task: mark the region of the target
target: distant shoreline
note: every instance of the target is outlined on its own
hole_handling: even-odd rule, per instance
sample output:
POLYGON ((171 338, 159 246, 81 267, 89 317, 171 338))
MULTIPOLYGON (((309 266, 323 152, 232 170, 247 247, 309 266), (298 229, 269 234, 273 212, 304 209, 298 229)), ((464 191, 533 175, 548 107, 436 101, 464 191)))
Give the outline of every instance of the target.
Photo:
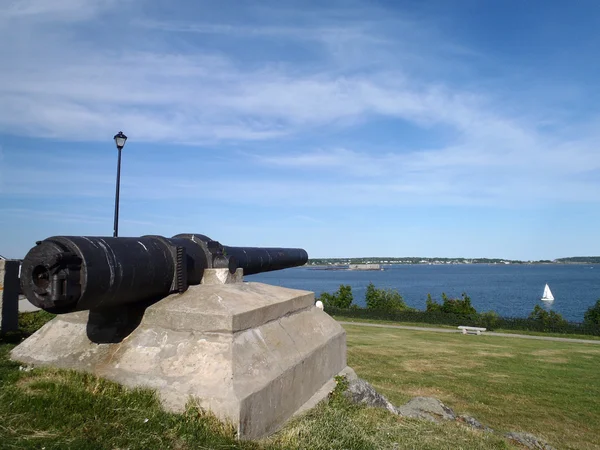
POLYGON ((574 264, 579 265, 592 264, 600 264, 600 256, 580 256, 560 258, 536 260, 514 260, 502 258, 490 258, 482 257, 476 258, 454 257, 374 257, 317 258, 308 258, 308 265, 313 265, 326 266, 330 265, 339 266, 376 264, 385 265, 416 265, 414 264, 429 265, 464 264, 516 265, 549 264, 574 264))
POLYGON ((301 267, 313 270, 332 270, 359 271, 382 270, 387 266, 414 266, 418 265, 425 266, 455 266, 459 265, 464 266, 474 265, 485 266, 504 266, 508 265, 521 266, 551 266, 549 265, 560 266, 576 265, 583 266, 591 266, 600 265, 600 263, 568 262, 554 262, 548 263, 542 262, 512 263, 508 264, 500 263, 461 263, 458 262, 454 263, 376 263, 381 265, 381 269, 350 269, 348 264, 312 264, 308 263, 302 266, 301 267))

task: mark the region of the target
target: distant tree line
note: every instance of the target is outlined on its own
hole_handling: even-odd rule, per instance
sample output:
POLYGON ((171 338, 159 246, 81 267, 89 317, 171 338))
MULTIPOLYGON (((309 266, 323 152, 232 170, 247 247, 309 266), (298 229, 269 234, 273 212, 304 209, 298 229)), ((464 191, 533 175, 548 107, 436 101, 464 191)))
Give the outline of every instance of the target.
POLYGON ((560 258, 555 260, 556 262, 561 263, 566 263, 589 264, 600 264, 600 256, 595 256, 591 257, 574 257, 560 258))
POLYGON ((413 264, 436 263, 485 264, 501 264, 507 262, 513 264, 524 264, 530 262, 546 262, 544 261, 528 261, 514 260, 495 258, 466 258, 460 257, 456 258, 438 257, 356 257, 354 258, 312 258, 308 260, 308 265, 336 265, 359 264, 371 263, 390 264, 413 264))
POLYGON ((558 313, 546 310, 537 304, 527 318, 503 317, 493 311, 479 313, 472 305, 470 297, 464 292, 460 298, 451 298, 442 292, 440 304, 428 294, 424 311, 407 306, 401 294, 396 289, 378 289, 370 282, 365 295, 366 308, 360 307, 353 302, 353 293, 350 285, 341 285, 335 293, 322 293, 319 298, 323 303, 326 311, 331 314, 349 317, 379 319, 395 321, 453 325, 481 326, 489 330, 498 329, 506 329, 579 334, 600 335, 600 299, 585 312, 583 322, 569 322, 558 313))
POLYGON ((497 258, 469 258, 459 257, 455 258, 439 257, 367 257, 345 258, 312 258, 308 260, 308 265, 335 265, 358 264, 370 263, 391 264, 415 264, 434 263, 477 264, 502 264, 506 263, 515 264, 550 264, 554 263, 561 264, 600 264, 600 256, 591 256, 589 257, 569 257, 552 260, 534 260, 530 261, 503 259, 497 258))

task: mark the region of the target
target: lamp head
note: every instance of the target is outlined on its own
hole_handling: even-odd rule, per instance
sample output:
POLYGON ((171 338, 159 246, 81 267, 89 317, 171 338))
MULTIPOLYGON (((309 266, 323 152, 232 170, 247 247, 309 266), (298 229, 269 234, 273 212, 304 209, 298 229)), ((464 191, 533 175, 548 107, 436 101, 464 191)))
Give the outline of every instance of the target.
POLYGON ((122 133, 124 132, 120 131, 114 137, 115 142, 118 149, 119 150, 121 150, 124 146, 127 139, 127 136, 122 133))

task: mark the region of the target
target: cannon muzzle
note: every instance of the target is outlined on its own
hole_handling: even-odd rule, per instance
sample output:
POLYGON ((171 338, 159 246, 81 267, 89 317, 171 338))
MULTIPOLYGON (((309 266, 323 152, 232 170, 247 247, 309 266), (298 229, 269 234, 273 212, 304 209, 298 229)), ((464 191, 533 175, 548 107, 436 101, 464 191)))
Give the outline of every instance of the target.
POLYGON ((21 276, 21 289, 32 304, 53 313, 63 313, 81 310, 98 309, 130 303, 160 299, 172 293, 185 291, 191 285, 200 284, 205 268, 226 268, 232 273, 241 267, 247 275, 299 266, 307 262, 308 256, 305 250, 293 248, 229 247, 200 234, 179 234, 170 239, 160 236, 116 237, 56 236, 39 242, 28 253, 22 263, 21 276))

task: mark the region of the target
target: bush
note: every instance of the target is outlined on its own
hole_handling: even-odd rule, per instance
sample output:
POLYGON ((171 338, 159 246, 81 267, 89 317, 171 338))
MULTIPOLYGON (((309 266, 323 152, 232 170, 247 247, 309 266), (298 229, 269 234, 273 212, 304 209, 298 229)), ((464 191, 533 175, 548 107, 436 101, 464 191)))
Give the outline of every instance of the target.
POLYGON ((539 305, 536 305, 533 310, 529 315, 529 319, 542 325, 544 331, 563 331, 568 327, 568 323, 560 314, 553 311, 547 311, 539 305))
POLYGON ((412 310, 406 304, 397 290, 389 289, 376 289, 373 283, 369 283, 366 292, 365 297, 367 309, 382 311, 399 311, 412 310))
POLYGON ((452 298, 448 298, 446 294, 442 292, 442 299, 443 303, 441 305, 432 299, 430 294, 428 294, 426 304, 426 312, 440 312, 449 314, 466 315, 472 315, 477 313, 475 308, 471 304, 470 296, 463 292, 460 299, 452 298))
POLYGON ((327 292, 322 293, 319 299, 322 301, 325 307, 331 307, 345 309, 352 307, 353 297, 352 291, 350 285, 341 285, 338 289, 335 294, 325 293, 327 292))
POLYGON ((440 304, 433 300, 430 293, 427 294, 426 307, 426 311, 429 312, 442 312, 440 304))
POLYGON ((489 329, 487 330, 492 330, 498 328, 502 319, 499 314, 494 311, 490 311, 479 314, 480 326, 489 329))
POLYGON ((600 299, 598 299, 594 306, 590 307, 584 314, 584 324, 588 326, 600 326, 600 299))

